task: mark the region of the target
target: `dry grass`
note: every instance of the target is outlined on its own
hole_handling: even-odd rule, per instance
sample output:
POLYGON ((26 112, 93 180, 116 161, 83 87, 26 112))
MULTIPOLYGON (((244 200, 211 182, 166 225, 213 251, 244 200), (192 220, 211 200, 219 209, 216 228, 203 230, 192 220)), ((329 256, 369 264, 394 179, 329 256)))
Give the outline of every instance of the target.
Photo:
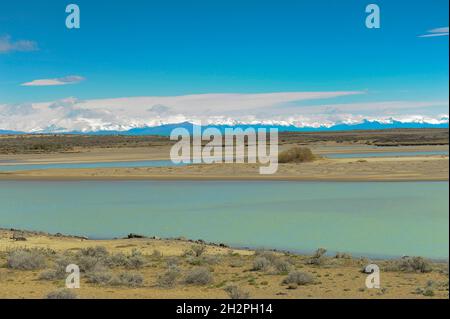
POLYGON ((318 158, 318 157, 314 155, 310 149, 306 147, 294 147, 290 149, 279 153, 278 162, 281 163, 300 163, 311 162, 318 158))
MULTIPOLYGON (((9 231, 4 236, 0 230, 0 298, 46 298, 51 292, 53 298, 67 298, 59 289, 64 286, 66 276, 65 267, 69 262, 88 259, 87 266, 81 274, 81 288, 76 290, 76 297, 81 298, 229 298, 237 299, 254 298, 448 298, 448 273, 446 264, 431 263, 432 272, 421 272, 419 267, 411 272, 400 269, 387 271, 383 269, 389 266, 390 261, 375 261, 382 268, 382 289, 364 289, 366 275, 360 271, 370 261, 354 258, 346 254, 343 258, 328 257, 325 267, 310 264, 311 256, 302 256, 275 252, 240 250, 207 245, 199 258, 183 252, 191 250, 192 242, 179 240, 130 239, 99 241, 82 240, 74 238, 44 236, 27 234, 26 250, 35 250, 41 252, 45 259, 46 268, 41 270, 27 270, 7 268, 7 260, 10 251, 19 250, 13 246, 25 245, 11 240, 9 231), (138 254, 143 261, 138 271, 129 268, 127 259, 138 254), (264 258, 270 265, 263 271, 252 271, 255 260, 264 258), (191 257, 202 261, 202 266, 191 265, 191 257), (53 249, 48 251, 38 247, 47 247, 53 249), (157 249, 161 254, 152 254, 157 249)), ((321 249, 314 257, 323 256, 321 249)))

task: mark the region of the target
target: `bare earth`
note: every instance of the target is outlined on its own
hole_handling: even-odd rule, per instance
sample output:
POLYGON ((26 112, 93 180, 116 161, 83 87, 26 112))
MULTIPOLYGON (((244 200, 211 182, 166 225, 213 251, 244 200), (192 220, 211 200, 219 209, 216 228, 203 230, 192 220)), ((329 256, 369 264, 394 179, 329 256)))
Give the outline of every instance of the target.
MULTIPOLYGON (((84 179, 88 180, 103 179, 146 179, 161 180, 165 179, 194 180, 243 180, 301 180, 346 181, 443 181, 448 180, 449 172, 449 163, 448 156, 435 155, 430 156, 367 158, 335 159, 322 159, 308 163, 298 163, 280 164, 277 173, 272 175, 259 175, 259 164, 201 164, 173 167, 121 168, 69 169, 54 169, 14 172, 0 172, 0 180, 43 179, 84 179)), ((0 155, 0 159, 5 166, 8 161, 15 161, 14 164, 82 163, 91 162, 131 161, 148 160, 160 160, 169 159, 170 146, 166 146, 102 149, 84 149, 74 153, 36 154, 16 154, 0 155)), ((338 145, 334 143, 321 143, 308 146, 318 155, 325 155, 331 153, 350 153, 403 152, 448 150, 448 146, 383 147, 372 148, 366 145, 338 145)), ((290 148, 292 144, 285 144, 280 147, 280 151, 290 148)))
POLYGON ((193 243, 182 239, 174 240, 141 238, 137 239, 93 240, 31 232, 19 232, 26 237, 26 241, 16 241, 12 239, 13 231, 0 229, 0 298, 44 298, 49 293, 64 286, 64 279, 48 280, 39 279, 40 274, 51 267, 54 256, 64 252, 77 253, 83 248, 103 246, 111 253, 119 253, 130 254, 133 249, 138 249, 145 259, 145 264, 137 269, 131 270, 122 267, 111 269, 112 273, 131 272, 142 274, 144 280, 141 287, 125 287, 102 284, 88 283, 83 272, 81 276, 81 288, 75 290, 78 298, 229 298, 224 288, 229 285, 235 285, 242 291, 249 294, 250 298, 408 298, 448 298, 448 279, 447 264, 433 263, 432 271, 427 273, 407 272, 396 270, 383 270, 389 266, 389 261, 372 261, 348 257, 344 258, 327 257, 322 265, 309 265, 310 256, 302 256, 278 252, 270 254, 277 260, 288 261, 293 270, 300 271, 311 275, 314 281, 306 285, 290 286, 281 283, 287 274, 270 268, 266 270, 252 270, 255 257, 255 251, 208 245, 200 260, 201 264, 195 263, 184 253, 192 247, 193 243), (6 262, 10 251, 25 248, 38 248, 48 252, 47 266, 37 270, 20 270, 8 268, 6 262), (360 270, 370 262, 376 262, 381 268, 381 289, 365 289, 366 275, 360 270), (203 285, 186 284, 183 280, 186 273, 198 267, 207 267, 214 277, 210 283, 203 285), (168 268, 167 263, 169 259, 176 261, 180 270, 180 276, 173 287, 161 287, 158 283, 158 279, 168 268), (423 292, 428 289, 433 291, 432 296, 425 296, 423 292))
POLYGON ((272 175, 259 175, 259 164, 202 164, 173 167, 119 168, 71 169, 54 169, 14 172, 8 173, 0 171, 0 180, 30 180, 34 179, 53 180, 63 179, 98 180, 110 179, 125 180, 139 179, 158 180, 263 180, 297 180, 352 181, 447 181, 449 174, 449 163, 448 156, 426 156, 422 157, 361 158, 357 159, 323 159, 308 163, 298 163, 280 164, 277 173, 272 175))

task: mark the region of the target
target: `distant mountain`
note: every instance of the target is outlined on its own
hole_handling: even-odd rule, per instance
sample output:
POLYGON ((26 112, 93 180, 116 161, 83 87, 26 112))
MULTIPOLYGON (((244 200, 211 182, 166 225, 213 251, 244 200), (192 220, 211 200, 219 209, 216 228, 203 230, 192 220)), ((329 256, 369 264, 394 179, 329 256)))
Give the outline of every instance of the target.
MULTIPOLYGON (((399 129, 440 128, 449 128, 449 123, 433 124, 422 122, 406 122, 392 121, 389 123, 383 123, 375 121, 368 121, 366 120, 357 124, 339 124, 328 127, 323 126, 319 127, 298 127, 291 125, 284 126, 280 125, 256 124, 252 125, 248 124, 226 125, 213 125, 203 126, 202 130, 213 127, 218 129, 223 133, 226 128, 242 128, 240 129, 252 128, 256 129, 261 128, 276 128, 280 132, 314 132, 337 131, 368 130, 399 129)), ((184 128, 192 134, 193 129, 193 125, 187 121, 182 123, 174 124, 169 124, 153 127, 134 128, 126 131, 105 131, 83 132, 65 132, 43 131, 39 133, 70 134, 103 135, 125 135, 129 136, 150 135, 169 136, 173 129, 178 128, 184 128)), ((26 133, 4 130, 0 130, 0 134, 24 134, 26 133)))
POLYGON ((14 131, 6 130, 0 130, 0 135, 10 135, 25 134, 22 132, 14 131))
MULTIPOLYGON (((393 121, 392 123, 385 123, 365 121, 358 124, 341 124, 328 127, 320 127, 316 128, 312 127, 303 127, 275 125, 262 125, 264 124, 248 125, 243 124, 235 125, 215 125, 203 126, 202 130, 213 127, 218 129, 223 133, 226 128, 242 128, 240 129, 252 128, 256 129, 261 128, 277 128, 279 132, 313 132, 336 131, 365 130, 399 129, 404 128, 414 129, 415 128, 449 128, 448 123, 440 124, 418 123, 405 123, 393 121)), ((166 136, 170 135, 171 131, 176 128, 186 128, 192 135, 192 124, 188 122, 184 122, 184 123, 164 125, 156 127, 151 127, 137 128, 121 132, 116 131, 112 132, 105 131, 92 133, 93 134, 110 134, 133 135, 159 135, 166 136)))

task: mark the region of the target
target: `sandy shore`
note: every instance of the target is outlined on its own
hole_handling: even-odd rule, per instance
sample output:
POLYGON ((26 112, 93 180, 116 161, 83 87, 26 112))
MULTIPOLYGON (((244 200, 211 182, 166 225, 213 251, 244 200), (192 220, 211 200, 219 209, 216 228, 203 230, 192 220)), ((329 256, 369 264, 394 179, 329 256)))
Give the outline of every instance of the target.
MULTIPOLYGON (((0 154, 0 162, 2 165, 17 164, 40 164, 63 163, 82 163, 105 162, 136 161, 165 160, 170 160, 170 145, 158 145, 160 146, 142 147, 100 148, 79 148, 70 152, 34 154, 0 154)), ((320 143, 316 144, 308 145, 314 154, 320 155, 333 154, 368 153, 399 152, 438 151, 449 151, 448 145, 443 145, 388 147, 377 147, 361 144, 345 144, 343 145, 335 143, 320 143)), ((280 146, 280 151, 288 149, 294 146, 294 144, 284 144, 280 146)))
MULTIPOLYGON (((449 165, 448 156, 431 156, 393 157, 368 157, 340 159, 323 159, 308 163, 279 164, 279 168, 276 174, 270 175, 259 175, 259 164, 203 164, 172 167, 106 168, 78 169, 54 169, 8 172, 0 172, 0 180, 182 180, 282 180, 305 181, 448 181, 449 165)), ((132 161, 169 160, 170 145, 155 145, 151 147, 90 148, 79 148, 72 152, 40 154, 0 154, 0 165, 35 164, 109 162, 132 161)), ((448 145, 430 145, 387 147, 377 147, 360 143, 346 144, 331 142, 322 142, 309 145, 314 154, 321 156, 332 154, 401 152, 435 151, 448 151, 448 145)), ((285 143, 280 146, 280 151, 291 148, 294 144, 285 143)))
POLYGON ((11 172, 0 172, 0 180, 133 180, 277 180, 310 181, 448 181, 449 171, 449 163, 448 156, 426 156, 422 157, 361 158, 343 159, 322 159, 311 163, 289 164, 280 164, 277 173, 272 175, 259 175, 259 164, 205 164, 171 167, 125 168, 66 169, 54 169, 11 172))
POLYGON ((88 148, 90 149, 81 148, 74 151, 58 153, 36 154, 0 154, 0 162, 5 161, 13 162, 16 164, 38 164, 61 163, 81 163, 104 162, 129 161, 165 160, 169 159, 170 149, 170 145, 163 145, 163 146, 119 148, 88 148))
POLYGON ((140 252, 143 263, 139 267, 131 269, 127 267, 110 265, 99 269, 105 274, 133 273, 144 279, 138 287, 89 282, 88 272, 81 272, 81 288, 75 290, 76 295, 81 298, 229 298, 224 288, 230 285, 238 287, 240 291, 248 293, 250 298, 340 298, 448 298, 448 278, 447 265, 443 263, 430 263, 430 271, 426 273, 396 270, 396 261, 392 261, 357 259, 347 255, 343 257, 328 256, 323 258, 320 263, 311 263, 312 257, 279 252, 256 252, 251 250, 239 249, 183 239, 134 238, 130 239, 92 240, 77 237, 33 232, 0 229, 0 298, 44 298, 47 294, 64 286, 64 276, 58 279, 43 279, 41 274, 53 268, 58 258, 66 258, 83 254, 83 250, 100 246, 108 251, 109 256, 119 254, 129 257, 133 250, 140 252), (45 264, 37 269, 24 270, 8 266, 11 251, 32 249, 46 256, 45 264), (366 274, 362 273, 361 269, 371 262, 376 262, 382 270, 381 289, 366 289, 365 284, 366 274), (188 274, 199 267, 209 269, 212 279, 208 284, 189 284, 184 281, 188 274), (168 269, 168 264, 176 264, 179 274, 173 286, 162 288, 159 279, 168 269), (288 285, 283 283, 289 272, 296 272, 307 274, 311 277, 311 282, 305 285, 288 285), (256 259, 262 257, 270 259, 271 266, 263 270, 254 270, 256 259), (191 256, 193 246, 204 245, 205 250, 200 257, 191 256), (280 264, 288 265, 289 270, 277 270, 275 266, 280 264))

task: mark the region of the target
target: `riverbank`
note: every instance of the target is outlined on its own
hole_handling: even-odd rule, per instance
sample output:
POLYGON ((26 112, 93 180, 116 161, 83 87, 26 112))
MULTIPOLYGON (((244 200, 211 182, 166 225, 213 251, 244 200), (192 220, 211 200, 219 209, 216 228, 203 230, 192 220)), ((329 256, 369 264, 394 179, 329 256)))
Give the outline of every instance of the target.
POLYGON ((441 298, 448 298, 448 279, 447 264, 423 261, 426 268, 405 268, 406 260, 400 261, 358 259, 346 254, 331 256, 322 255, 319 250, 315 256, 296 255, 288 253, 255 251, 247 249, 236 249, 221 245, 183 239, 135 238, 104 240, 90 240, 86 238, 59 234, 53 235, 45 233, 0 229, 0 298, 42 298, 63 286, 65 275, 60 278, 50 276, 51 271, 64 257, 86 262, 88 256, 90 261, 102 263, 102 268, 82 264, 81 288, 74 291, 79 298, 230 298, 230 287, 234 287, 234 296, 254 298, 441 298), (11 266, 11 252, 19 250, 42 254, 44 259, 41 265, 35 269, 17 269, 18 262, 11 266), (366 275, 360 271, 370 262, 376 262, 381 268, 381 289, 366 289, 365 284, 366 275), (295 282, 294 275, 300 273, 303 279, 295 282), (117 278, 135 278, 129 282, 117 278), (107 280, 108 275, 116 280, 107 280), (197 274, 193 280, 192 272, 197 274), (169 273, 172 268, 177 272, 169 273))
POLYGON ((259 175, 260 164, 201 164, 172 167, 137 167, 129 168, 53 169, 7 172, 0 172, 0 180, 258 180, 311 181, 448 181, 449 173, 449 163, 448 156, 438 155, 431 156, 359 158, 343 159, 322 159, 308 163, 297 163, 279 164, 278 171, 271 175, 259 175))

